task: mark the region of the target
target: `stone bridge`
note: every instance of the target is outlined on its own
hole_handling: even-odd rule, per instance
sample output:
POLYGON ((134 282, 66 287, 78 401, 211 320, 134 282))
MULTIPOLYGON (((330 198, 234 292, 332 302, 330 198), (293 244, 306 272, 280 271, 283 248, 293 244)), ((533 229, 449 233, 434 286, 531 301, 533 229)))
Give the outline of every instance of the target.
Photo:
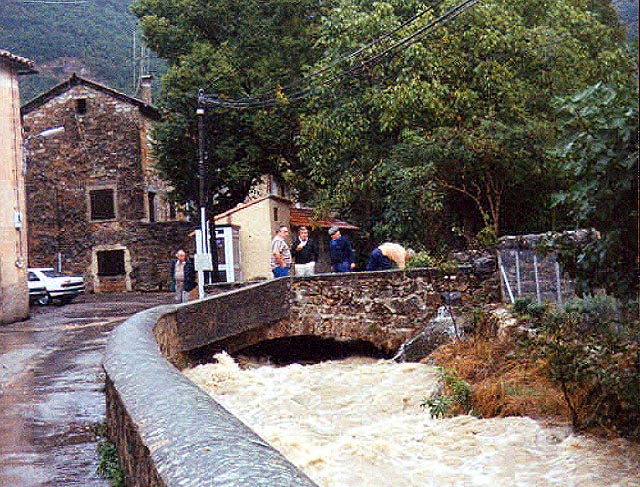
POLYGON ((285 278, 248 285, 198 301, 181 305, 159 307, 133 316, 117 329, 110 338, 105 359, 107 407, 107 421, 110 436, 117 445, 121 462, 126 472, 127 486, 146 487, 202 486, 249 487, 311 487, 316 485, 253 432, 182 375, 178 369, 189 365, 193 352, 212 346, 231 353, 266 340, 296 336, 313 336, 343 340, 365 340, 390 355, 403 343, 422 330, 441 304, 440 292, 460 291, 462 306, 469 306, 497 292, 497 282, 492 274, 488 280, 466 272, 446 276, 428 269, 321 275, 308 278, 285 278))

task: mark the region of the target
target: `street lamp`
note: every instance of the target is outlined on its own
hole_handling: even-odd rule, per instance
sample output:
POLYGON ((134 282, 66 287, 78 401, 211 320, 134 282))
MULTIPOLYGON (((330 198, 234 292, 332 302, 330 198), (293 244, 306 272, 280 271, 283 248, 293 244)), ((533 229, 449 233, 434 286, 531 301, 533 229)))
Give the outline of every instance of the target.
MULTIPOLYGON (((66 132, 64 126, 56 126, 45 129, 34 135, 29 136, 25 138, 22 145, 23 167, 23 176, 26 177, 28 166, 28 160, 32 142, 37 138, 49 138, 66 132)), ((20 202, 18 197, 18 205, 15 214, 15 227, 18 232, 21 232, 24 219, 24 215, 19 206, 20 202)), ((24 267, 24 258, 22 244, 22 237, 20 237, 19 254, 18 260, 16 262, 17 267, 24 267)), ((56 242, 58 249, 57 255, 58 263, 59 269, 61 265, 61 255, 59 251, 59 235, 56 235, 56 242)))
POLYGON ((48 128, 34 135, 29 136, 24 139, 23 146, 23 171, 25 176, 27 172, 28 154, 31 149, 31 144, 34 139, 39 138, 47 138, 55 136, 65 132, 65 126, 57 126, 48 128))

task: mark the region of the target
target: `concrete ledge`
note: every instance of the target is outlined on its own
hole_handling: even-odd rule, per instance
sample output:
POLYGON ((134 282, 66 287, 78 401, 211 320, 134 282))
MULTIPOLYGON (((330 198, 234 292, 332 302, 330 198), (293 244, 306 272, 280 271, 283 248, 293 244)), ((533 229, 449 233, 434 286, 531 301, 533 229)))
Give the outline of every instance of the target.
MULTIPOLYGON (((106 372, 107 422, 111 439, 116 443, 120 459, 126 474, 126 485, 138 487, 278 487, 318 487, 312 481, 265 441, 181 374, 179 370, 164 358, 153 330, 158 326, 165 327, 163 333, 172 328, 173 338, 179 336, 174 325, 193 315, 193 310, 205 310, 214 305, 213 301, 227 301, 227 307, 234 302, 232 291, 213 298, 184 305, 158 307, 132 316, 112 333, 107 346, 104 367, 106 372)), ((264 284, 269 289, 284 285, 276 280, 264 284)), ((181 348, 179 339, 168 343, 181 348)))

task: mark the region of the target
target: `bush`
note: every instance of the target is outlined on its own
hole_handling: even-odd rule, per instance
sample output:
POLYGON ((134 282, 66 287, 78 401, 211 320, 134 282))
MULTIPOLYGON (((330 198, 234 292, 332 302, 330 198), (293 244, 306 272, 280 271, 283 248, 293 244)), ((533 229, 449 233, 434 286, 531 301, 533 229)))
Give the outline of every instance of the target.
POLYGON ((540 319, 545 313, 547 309, 547 305, 539 303, 529 298, 517 298, 513 305, 513 311, 519 318, 524 319, 540 319))
POLYGON ((471 411, 470 401, 471 395, 471 388, 469 383, 460 378, 454 371, 439 367, 439 378, 443 385, 443 389, 441 393, 430 399, 423 402, 421 405, 428 408, 431 416, 434 418, 443 418, 453 414, 468 413, 471 411))
POLYGON ((484 249, 490 248, 496 245, 498 240, 494 229, 492 225, 487 225, 476 235, 475 239, 475 243, 479 248, 484 249))
POLYGON ((549 310, 535 321, 537 333, 530 344, 531 351, 544 360, 550 378, 560 386, 569 409, 573 426, 577 429, 601 428, 613 434, 638 438, 640 434, 640 342, 637 317, 620 309, 616 301, 606 296, 595 296, 572 303, 564 310, 549 310))
POLYGON ((106 424, 99 424, 93 429, 96 436, 97 444, 97 450, 99 458, 99 464, 97 468, 98 475, 106 480, 110 481, 112 487, 125 487, 125 475, 118 458, 116 446, 106 439, 106 424))
POLYGON ((430 253, 426 251, 420 251, 416 252, 415 256, 407 262, 407 268, 435 267, 438 263, 439 259, 435 257, 430 253))

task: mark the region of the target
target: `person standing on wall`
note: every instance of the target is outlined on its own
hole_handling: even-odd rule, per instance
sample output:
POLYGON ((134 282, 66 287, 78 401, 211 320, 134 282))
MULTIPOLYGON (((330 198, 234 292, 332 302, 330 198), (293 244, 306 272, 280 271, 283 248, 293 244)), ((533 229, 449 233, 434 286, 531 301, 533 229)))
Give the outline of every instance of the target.
POLYGON ((330 259, 333 272, 339 273, 348 272, 351 270, 355 269, 355 257, 351 243, 346 237, 342 236, 338 226, 332 226, 328 232, 331 238, 329 249, 330 253, 330 259))
POLYGON ((295 261, 295 276, 312 276, 315 272, 315 265, 318 258, 318 248, 316 243, 313 239, 309 238, 309 231, 307 227, 301 226, 298 231, 298 236, 295 240, 292 246, 292 255, 295 261))
POLYGON ((195 271, 193 263, 188 259, 184 250, 180 249, 175 254, 176 259, 172 261, 171 270, 171 286, 176 294, 176 301, 180 303, 189 301, 189 292, 196 287, 195 278, 195 271))
POLYGON ((288 227, 285 225, 280 225, 271 243, 271 260, 270 262, 272 271, 275 278, 288 276, 291 264, 291 252, 287 240, 289 233, 288 227))
POLYGON ((412 249, 405 249, 402 245, 395 243, 385 242, 372 251, 370 255, 366 270, 369 271, 388 270, 396 267, 400 269, 405 269, 407 261, 414 257, 415 253, 412 249))

